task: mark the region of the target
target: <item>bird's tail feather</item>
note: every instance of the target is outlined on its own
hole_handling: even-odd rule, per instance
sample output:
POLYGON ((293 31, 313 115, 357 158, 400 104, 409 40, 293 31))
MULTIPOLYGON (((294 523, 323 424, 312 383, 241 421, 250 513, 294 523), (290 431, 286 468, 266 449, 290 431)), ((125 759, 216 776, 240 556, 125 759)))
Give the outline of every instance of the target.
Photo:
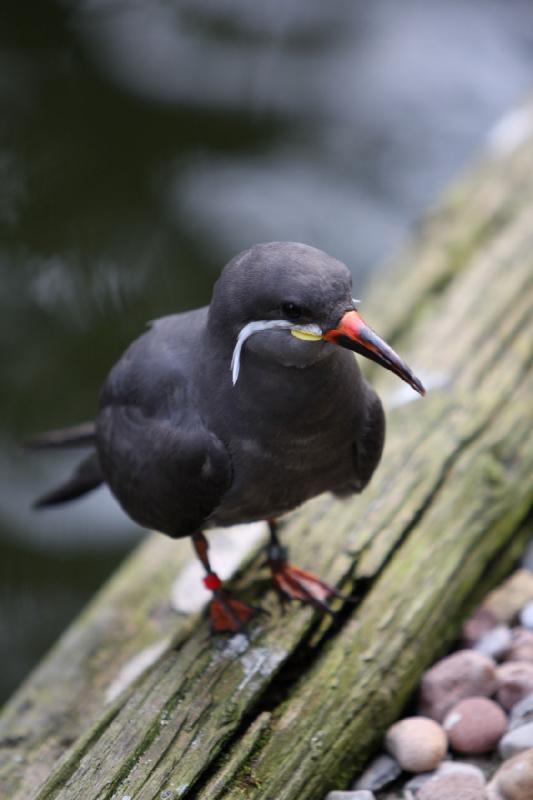
POLYGON ((58 505, 76 499, 100 486, 104 481, 97 453, 93 452, 80 463, 69 479, 55 489, 38 498, 33 504, 34 508, 43 508, 58 505))
POLYGON ((66 448, 93 445, 95 442, 95 422, 86 422, 71 427, 49 431, 35 436, 25 442, 25 446, 35 449, 66 448))

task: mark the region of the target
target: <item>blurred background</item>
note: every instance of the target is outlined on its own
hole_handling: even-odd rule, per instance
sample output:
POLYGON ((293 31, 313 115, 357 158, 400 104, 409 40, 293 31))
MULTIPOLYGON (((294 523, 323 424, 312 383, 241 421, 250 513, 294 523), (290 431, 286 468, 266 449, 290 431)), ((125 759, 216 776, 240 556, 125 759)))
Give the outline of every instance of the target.
POLYGON ((533 0, 372 0, 273 0, 261 3, 248 0, 44 0, 31 4, 2 0, 0 17, 0 700, 4 700, 143 533, 128 521, 105 490, 62 510, 33 513, 31 501, 66 475, 77 454, 25 453, 19 443, 36 432, 93 418, 102 381, 111 365, 150 318, 207 303, 219 270, 233 254, 255 242, 282 239, 299 240, 325 249, 352 267, 357 297, 382 263, 398 249, 411 228, 447 183, 481 152, 489 129, 527 95, 533 84, 533 0))

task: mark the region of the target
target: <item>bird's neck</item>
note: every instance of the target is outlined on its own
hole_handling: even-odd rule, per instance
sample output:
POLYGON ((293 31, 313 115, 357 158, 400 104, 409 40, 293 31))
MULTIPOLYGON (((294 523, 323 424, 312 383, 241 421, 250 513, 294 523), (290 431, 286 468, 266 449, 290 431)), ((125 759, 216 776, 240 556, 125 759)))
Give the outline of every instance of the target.
POLYGON ((323 423, 330 416, 339 413, 339 409, 356 395, 361 381, 360 374, 353 354, 339 350, 330 356, 306 368, 288 367, 259 357, 252 353, 248 353, 236 384, 232 384, 229 367, 220 375, 210 377, 207 371, 204 375, 222 402, 213 403, 211 407, 221 408, 242 427, 256 426, 258 419, 265 428, 271 427, 280 432, 286 429, 294 433, 300 428, 303 432, 323 423))

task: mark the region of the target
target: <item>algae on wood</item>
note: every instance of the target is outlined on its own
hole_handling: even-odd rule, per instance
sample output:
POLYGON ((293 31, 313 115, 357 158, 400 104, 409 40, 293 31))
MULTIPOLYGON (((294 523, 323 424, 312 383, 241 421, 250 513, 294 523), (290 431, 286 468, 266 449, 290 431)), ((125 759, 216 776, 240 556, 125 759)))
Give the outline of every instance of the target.
POLYGON ((321 798, 328 789, 345 785, 377 744, 383 727, 399 713, 423 670, 456 634, 462 617, 485 585, 516 557, 533 497, 533 422, 531 346, 533 335, 533 232, 530 221, 533 198, 533 149, 530 141, 503 159, 493 159, 450 195, 440 212, 436 212, 407 258, 363 306, 363 315, 398 346, 416 371, 431 384, 427 399, 402 404, 403 389, 393 378, 372 369, 372 378, 391 407, 384 460, 367 492, 343 503, 323 495, 292 515, 283 532, 294 561, 363 598, 357 606, 344 606, 335 622, 318 618, 311 609, 293 607, 283 616, 257 557, 238 580, 238 591, 271 612, 254 623, 250 645, 241 637, 212 642, 204 620, 174 618, 169 607, 170 578, 186 557, 179 544, 153 538, 125 565, 7 706, 0 721, 0 787, 12 797, 154 800, 158 798, 321 798), (158 659, 118 697, 106 703, 106 694, 126 660, 153 645, 158 659))

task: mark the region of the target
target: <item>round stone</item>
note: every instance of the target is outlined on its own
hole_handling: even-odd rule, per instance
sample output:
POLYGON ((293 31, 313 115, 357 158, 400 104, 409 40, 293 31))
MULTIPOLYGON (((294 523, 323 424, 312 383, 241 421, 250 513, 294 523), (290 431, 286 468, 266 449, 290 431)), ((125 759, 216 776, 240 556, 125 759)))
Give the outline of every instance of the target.
POLYGON ((385 745, 390 754, 394 756, 404 770, 415 773, 432 771, 441 763, 447 751, 447 738, 442 726, 430 719, 422 717, 411 717, 399 721, 388 729, 385 739, 385 745))
POLYGON ((449 710, 458 702, 466 697, 479 696, 491 696, 497 688, 495 661, 487 656, 473 650, 460 650, 438 662, 424 674, 421 684, 420 697, 420 707, 421 713, 438 721, 442 721, 449 710))
POLYGON ((517 703, 529 694, 533 692, 533 663, 525 662, 507 662, 498 667, 497 672, 497 700, 505 709, 509 710, 517 703))
POLYGON ((471 764, 458 761, 443 761, 435 771, 415 774, 408 782, 403 785, 403 789, 404 793, 410 792, 417 797, 420 790, 424 784, 433 779, 445 775, 457 774, 470 776, 474 776, 482 787, 485 783, 485 778, 483 772, 477 767, 471 764))
POLYGON ((523 661, 533 663, 533 631, 528 629, 519 627, 514 629, 512 633, 512 639, 505 656, 505 661, 523 661))
POLYGON ((433 778, 438 774, 438 770, 429 772, 416 773, 405 783, 403 785, 403 791, 406 796, 410 798, 409 792, 413 795, 417 796, 419 791, 425 783, 433 778))
POLYGON ((513 639, 511 629, 506 625, 500 625, 486 632, 474 645, 473 649, 498 661, 504 658, 512 645, 513 639))
POLYGON ((526 750, 533 748, 533 722, 530 722, 513 729, 507 732, 500 741, 499 748, 499 753, 504 760, 508 759, 526 750))
POLYGON ((522 569, 518 569, 502 584, 495 590, 488 595, 484 602, 484 607, 489 609, 496 617, 499 623, 504 623, 509 624, 515 620, 524 606, 529 602, 533 600, 533 574, 527 570, 522 569))
POLYGON ((489 798, 502 798, 502 800, 532 800, 533 796, 533 748, 519 754, 504 762, 495 774, 489 786, 489 798))
POLYGON ((479 781, 483 784, 485 783, 485 776, 480 768, 470 763, 458 761, 444 761, 439 767, 437 771, 437 775, 446 774, 456 774, 456 773, 473 775, 477 777, 479 781))
POLYGON ((527 695, 513 707, 511 713, 509 721, 509 730, 513 729, 529 722, 533 722, 533 693, 527 695))
POLYGON ((366 768, 354 786, 352 790, 369 790, 375 792, 397 779, 402 772, 402 768, 394 758, 387 754, 383 753, 375 758, 366 768))
MULTIPOLYGON (((523 607, 520 613, 519 618, 520 623, 523 627, 533 631, 533 601, 530 601, 523 607)), ((532 553, 533 555, 533 548, 532 553)))
POLYGON ((436 776, 425 783, 417 794, 417 800, 459 800, 486 800, 485 787, 484 781, 477 776, 471 774, 451 773, 436 776))
POLYGON ((484 607, 480 607, 474 613, 463 625, 462 637, 466 646, 470 647, 480 640, 486 633, 498 625, 498 620, 492 612, 484 607))
POLYGON ((451 746, 455 751, 465 754, 481 754, 490 752, 496 748, 507 727, 507 719, 505 714, 495 702, 485 697, 473 697, 464 699, 458 703, 448 712, 443 723, 443 727, 447 734, 451 746))

